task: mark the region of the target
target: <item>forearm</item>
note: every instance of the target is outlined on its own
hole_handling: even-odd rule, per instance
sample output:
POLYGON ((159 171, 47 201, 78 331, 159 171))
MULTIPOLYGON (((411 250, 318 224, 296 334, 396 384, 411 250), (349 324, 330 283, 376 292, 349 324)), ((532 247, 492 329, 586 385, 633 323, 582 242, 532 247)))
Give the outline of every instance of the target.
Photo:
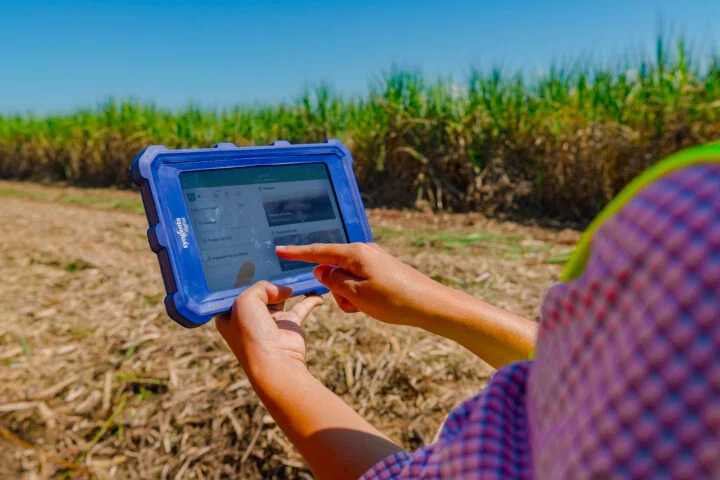
POLYGON ((402 449, 379 432, 337 396, 325 387, 300 364, 281 362, 269 362, 249 375, 253 387, 275 421, 303 456, 318 479, 357 478, 382 459, 402 449))
POLYGON ((438 284, 427 297, 423 314, 419 315, 414 323, 425 330, 455 341, 468 349, 494 367, 498 368, 514 361, 527 360, 534 345, 537 333, 537 323, 494 306, 460 291, 438 284))

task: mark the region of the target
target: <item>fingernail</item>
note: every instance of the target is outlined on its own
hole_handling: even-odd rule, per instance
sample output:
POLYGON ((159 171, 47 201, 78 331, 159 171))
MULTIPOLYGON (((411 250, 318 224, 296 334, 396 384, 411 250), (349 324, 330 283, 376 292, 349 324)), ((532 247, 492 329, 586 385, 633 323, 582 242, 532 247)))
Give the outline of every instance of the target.
POLYGON ((288 249, 284 246, 275 246, 276 252, 280 252, 285 251, 288 249))

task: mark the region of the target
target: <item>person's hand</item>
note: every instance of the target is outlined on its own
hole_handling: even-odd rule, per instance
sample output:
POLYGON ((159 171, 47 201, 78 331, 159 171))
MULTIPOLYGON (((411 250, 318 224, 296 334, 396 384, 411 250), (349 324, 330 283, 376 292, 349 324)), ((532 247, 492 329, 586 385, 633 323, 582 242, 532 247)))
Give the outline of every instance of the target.
POLYGON ((388 323, 414 325, 424 316, 437 298, 445 294, 445 287, 418 271, 398 260, 374 243, 356 243, 352 244, 315 244, 304 246, 287 246, 277 247, 276 252, 279 257, 286 259, 321 264, 315 268, 314 273, 320 283, 331 291, 341 309, 349 313, 361 311, 381 321, 388 323))
POLYGON ((265 365, 288 362, 304 366, 305 358, 305 338, 301 327, 303 322, 315 307, 323 302, 320 296, 309 296, 299 302, 290 310, 284 312, 284 302, 293 294, 290 287, 278 286, 262 280, 246 290, 238 297, 229 313, 218 315, 215 320, 217 329, 225 340, 249 377, 257 370, 262 370, 265 365))
POLYGON ((357 243, 353 244, 320 244, 277 247, 276 252, 280 258, 320 264, 314 271, 318 281, 332 292, 342 310, 349 312, 361 311, 383 322, 415 326, 459 343, 493 366, 498 367, 517 360, 527 359, 535 341, 537 328, 536 323, 491 305, 459 290, 452 289, 439 283, 396 259, 377 245, 357 243))

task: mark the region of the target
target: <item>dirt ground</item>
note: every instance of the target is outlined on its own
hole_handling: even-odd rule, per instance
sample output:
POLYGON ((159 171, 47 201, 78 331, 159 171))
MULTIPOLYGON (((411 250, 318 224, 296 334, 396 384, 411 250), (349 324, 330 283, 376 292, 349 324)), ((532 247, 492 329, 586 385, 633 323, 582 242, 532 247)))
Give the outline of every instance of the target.
MULTIPOLYGON (((139 211, 137 195, 131 192, 68 189, 0 181, 0 477, 5 478, 249 478, 312 478, 304 463, 262 407, 239 366, 211 324, 187 331, 167 318, 162 307, 163 290, 156 259, 147 246, 145 217, 139 211)), ((482 389, 493 370, 456 344, 418 330, 381 324, 362 315, 346 315, 329 299, 307 323, 308 365, 314 374, 377 427, 410 450, 431 441, 449 409, 482 389)), ((368 212, 378 243, 404 261, 442 282, 532 318, 545 288, 556 279, 578 233, 562 231, 491 221, 479 215, 446 215, 376 210, 368 212)))

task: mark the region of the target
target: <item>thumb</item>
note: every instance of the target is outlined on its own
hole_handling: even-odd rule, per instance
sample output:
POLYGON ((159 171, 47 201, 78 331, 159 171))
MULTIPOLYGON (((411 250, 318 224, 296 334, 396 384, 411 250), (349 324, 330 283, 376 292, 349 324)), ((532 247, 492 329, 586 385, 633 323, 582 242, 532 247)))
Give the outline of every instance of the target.
POLYGON ((314 273, 319 282, 337 296, 343 297, 354 304, 358 296, 358 288, 359 284, 362 280, 343 270, 341 268, 329 265, 321 265, 315 268, 314 273))
MULTIPOLYGON (((230 319, 238 325, 247 329, 258 328, 259 323, 257 319, 266 318, 270 319, 268 306, 282 303, 292 295, 292 288, 285 286, 280 286, 264 281, 260 281, 249 288, 236 298, 231 311, 230 319)), ((221 321, 218 325, 222 325, 221 321)))

